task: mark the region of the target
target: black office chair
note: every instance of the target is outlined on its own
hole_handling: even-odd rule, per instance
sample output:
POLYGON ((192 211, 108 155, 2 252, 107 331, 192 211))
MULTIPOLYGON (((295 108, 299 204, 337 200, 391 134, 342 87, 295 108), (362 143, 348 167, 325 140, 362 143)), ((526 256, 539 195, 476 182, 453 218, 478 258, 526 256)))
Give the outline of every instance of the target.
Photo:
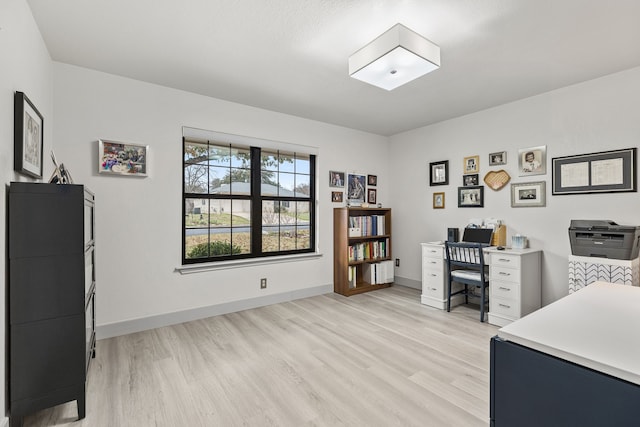
POLYGON ((488 246, 480 243, 452 242, 445 242, 447 264, 448 268, 448 274, 447 311, 450 311, 451 300, 452 296, 459 295, 464 295, 466 305, 469 301, 469 295, 474 295, 473 288, 480 288, 480 320, 484 323, 485 306, 488 302, 488 290, 489 278, 487 267, 484 263, 484 257, 482 248, 488 246), (461 284, 465 287, 452 293, 452 285, 453 281, 461 284), (469 286, 473 286, 470 290, 469 286))

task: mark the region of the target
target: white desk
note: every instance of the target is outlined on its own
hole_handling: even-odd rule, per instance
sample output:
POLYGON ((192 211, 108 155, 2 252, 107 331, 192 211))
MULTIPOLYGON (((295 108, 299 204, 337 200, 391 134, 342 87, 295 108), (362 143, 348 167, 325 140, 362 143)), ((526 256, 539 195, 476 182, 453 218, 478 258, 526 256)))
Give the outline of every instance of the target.
POLYGON ((638 403, 640 399, 640 328, 640 288, 602 282, 596 282, 561 299, 499 330, 498 335, 491 340, 491 401, 490 408, 492 425, 545 426, 579 425, 584 426, 638 426, 638 403))
MULTIPOLYGON (((489 266, 490 283, 489 288, 489 306, 488 319, 489 323, 500 326, 504 326, 541 307, 541 251, 534 249, 507 249, 500 251, 493 247, 488 247, 483 250, 485 254, 485 261, 489 266)), ((444 246, 441 242, 422 243, 422 288, 421 303, 440 309, 446 309, 447 291, 447 275, 444 246)), ((452 305, 460 304, 465 298, 453 298, 452 305)))

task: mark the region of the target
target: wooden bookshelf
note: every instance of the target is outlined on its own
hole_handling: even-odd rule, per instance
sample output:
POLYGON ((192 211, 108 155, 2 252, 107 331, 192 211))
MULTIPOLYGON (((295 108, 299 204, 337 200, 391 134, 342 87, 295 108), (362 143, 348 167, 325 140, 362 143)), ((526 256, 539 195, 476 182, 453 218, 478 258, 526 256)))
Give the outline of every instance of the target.
POLYGON ((351 207, 351 208, 334 208, 334 292, 348 296, 391 286, 393 282, 393 270, 391 236, 391 209, 351 207))

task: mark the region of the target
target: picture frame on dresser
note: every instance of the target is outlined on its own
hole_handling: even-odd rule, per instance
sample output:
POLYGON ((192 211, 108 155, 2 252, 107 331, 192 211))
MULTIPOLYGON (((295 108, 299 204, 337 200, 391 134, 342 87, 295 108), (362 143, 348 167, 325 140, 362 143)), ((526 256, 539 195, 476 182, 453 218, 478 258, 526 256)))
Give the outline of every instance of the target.
POLYGON ((43 174, 43 129, 44 119, 42 115, 35 106, 23 92, 16 91, 14 97, 14 170, 22 174, 36 178, 42 178, 43 174))

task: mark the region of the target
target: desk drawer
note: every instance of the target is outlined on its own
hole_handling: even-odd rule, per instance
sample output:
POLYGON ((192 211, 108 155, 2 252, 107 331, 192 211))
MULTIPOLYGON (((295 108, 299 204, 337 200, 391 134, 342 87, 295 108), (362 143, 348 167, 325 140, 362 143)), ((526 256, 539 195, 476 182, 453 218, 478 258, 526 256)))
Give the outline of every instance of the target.
POLYGON ((431 286, 436 287, 442 289, 445 278, 444 277, 444 273, 442 268, 438 269, 424 268, 422 273, 423 275, 422 279, 424 284, 428 284, 431 286))
POLYGON ((490 281, 490 288, 491 296, 500 298, 511 299, 515 301, 520 301, 520 284, 503 281, 490 281))
POLYGON ((492 295, 490 298, 490 312, 494 314, 515 319, 518 319, 520 316, 520 309, 519 304, 515 301, 511 299, 501 298, 492 295))
POLYGON ((427 257, 423 257, 422 264, 423 264, 423 268, 431 270, 438 270, 442 271, 444 265, 444 261, 442 257, 437 258, 427 257))
POLYGON ((520 269, 521 257, 516 255, 503 254, 499 254, 491 253, 491 265, 498 267, 505 267, 509 268, 520 269))
POLYGON ((520 283, 520 270, 509 267, 500 266, 492 265, 490 272, 490 280, 507 281, 513 283, 520 283))
POLYGON ((442 259, 444 256, 444 251, 443 247, 423 247, 422 254, 424 259, 428 257, 431 258, 438 258, 442 259))

